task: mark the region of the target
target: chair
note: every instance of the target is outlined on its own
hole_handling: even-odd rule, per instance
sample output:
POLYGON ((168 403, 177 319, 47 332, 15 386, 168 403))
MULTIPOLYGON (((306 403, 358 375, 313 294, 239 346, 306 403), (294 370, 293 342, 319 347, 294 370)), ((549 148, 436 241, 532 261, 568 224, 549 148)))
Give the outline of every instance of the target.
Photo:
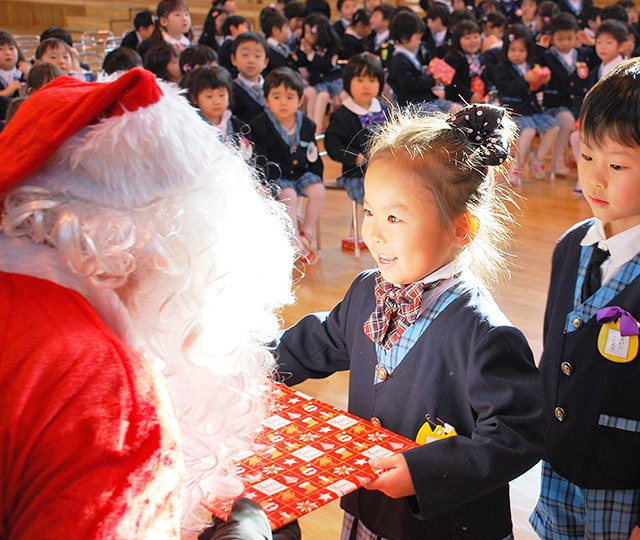
POLYGON ((113 47, 113 42, 111 38, 115 39, 113 32, 107 29, 100 29, 96 30, 86 31, 81 34, 80 42, 76 47, 78 51, 80 59, 89 65, 93 69, 98 70, 101 68, 106 52, 105 46, 107 42, 113 47))

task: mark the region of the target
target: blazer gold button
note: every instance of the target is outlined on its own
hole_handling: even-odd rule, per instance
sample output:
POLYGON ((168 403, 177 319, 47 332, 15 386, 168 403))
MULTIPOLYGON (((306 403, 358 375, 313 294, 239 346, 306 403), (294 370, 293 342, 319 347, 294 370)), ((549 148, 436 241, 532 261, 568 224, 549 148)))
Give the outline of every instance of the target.
POLYGON ((378 428, 382 427, 382 424, 379 418, 377 417, 372 417, 370 421, 374 426, 378 428))
POLYGON ((383 382, 387 380, 389 374, 387 370, 384 366, 380 365, 379 365, 377 366, 376 367, 376 373, 379 379, 379 380, 383 382))
POLYGON ((566 418, 566 414, 563 408, 557 406, 554 410, 554 414, 557 420, 561 422, 565 420, 566 418))
POLYGON ((583 323, 582 319, 578 316, 575 316, 571 321, 571 326, 576 329, 578 329, 582 327, 583 323))
POLYGON ((292 162, 294 166, 297 165, 298 165, 299 161, 294 159, 292 162))
POLYGON ((569 362, 563 361, 561 364, 561 369, 562 373, 568 376, 570 376, 573 372, 573 368, 571 364, 569 362))

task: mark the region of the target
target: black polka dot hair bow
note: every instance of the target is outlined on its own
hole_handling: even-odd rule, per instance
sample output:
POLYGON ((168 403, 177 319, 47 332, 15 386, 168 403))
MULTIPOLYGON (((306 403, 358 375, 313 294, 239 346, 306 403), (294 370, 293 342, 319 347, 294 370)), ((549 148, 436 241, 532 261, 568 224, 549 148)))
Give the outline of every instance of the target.
POLYGON ((472 145, 479 147, 483 165, 501 165, 509 157, 510 143, 507 130, 503 129, 502 122, 505 112, 503 108, 487 104, 472 104, 465 107, 453 115, 450 124, 458 128, 464 132, 472 145))

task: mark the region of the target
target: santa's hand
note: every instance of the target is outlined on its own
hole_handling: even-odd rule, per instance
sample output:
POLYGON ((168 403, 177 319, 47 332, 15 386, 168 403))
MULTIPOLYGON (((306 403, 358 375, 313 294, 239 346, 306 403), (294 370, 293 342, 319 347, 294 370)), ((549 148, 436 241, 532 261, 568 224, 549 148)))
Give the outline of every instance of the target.
POLYGON ((402 454, 395 454, 387 457, 369 460, 370 466, 379 472, 379 477, 364 486, 367 490, 378 490, 392 498, 398 498, 413 495, 415 494, 415 490, 405 458, 402 454))

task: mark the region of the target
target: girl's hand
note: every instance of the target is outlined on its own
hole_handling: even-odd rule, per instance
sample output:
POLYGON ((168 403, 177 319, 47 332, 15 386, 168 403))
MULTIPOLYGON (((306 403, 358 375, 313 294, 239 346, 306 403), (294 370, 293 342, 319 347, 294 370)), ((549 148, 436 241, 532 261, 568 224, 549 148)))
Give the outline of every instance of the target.
POLYGON ((23 61, 19 61, 17 66, 19 70, 23 73, 24 80, 26 81, 29 71, 31 67, 32 66, 30 62, 26 60, 21 60, 23 61))
POLYGON ((530 70, 525 73, 523 77, 526 82, 529 83, 533 83, 537 82, 538 78, 534 70, 530 70))
POLYGON ((369 460, 370 467, 382 471, 379 477, 363 487, 369 490, 378 490, 392 498, 398 498, 413 495, 416 493, 406 461, 402 454, 394 454, 394 455, 383 458, 369 460))
POLYGON ((6 97, 11 96, 16 92, 20 90, 21 86, 20 80, 19 82, 15 80, 11 82, 2 90, 0 90, 0 95, 6 97))
POLYGON ((639 526, 635 526, 630 535, 629 540, 640 540, 640 528, 639 526))
POLYGON ((471 103, 483 103, 484 101, 484 96, 480 94, 476 93, 473 93, 470 100, 471 103))
POLYGON ((75 73, 81 73, 84 71, 81 66, 80 63, 79 54, 76 48, 74 47, 70 47, 71 57, 72 63, 70 72, 75 73))

